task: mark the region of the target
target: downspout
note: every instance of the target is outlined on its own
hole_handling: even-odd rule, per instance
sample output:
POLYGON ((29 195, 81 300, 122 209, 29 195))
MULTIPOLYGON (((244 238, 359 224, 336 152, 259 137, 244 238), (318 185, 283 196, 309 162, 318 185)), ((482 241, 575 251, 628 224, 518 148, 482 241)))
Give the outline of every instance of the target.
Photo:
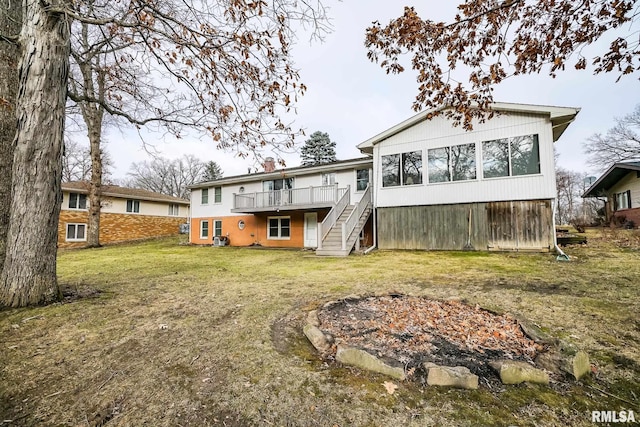
POLYGON ((552 202, 552 217, 553 235, 554 247, 558 255, 556 258, 557 261, 569 261, 570 257, 563 252, 559 247, 557 243, 556 224, 556 218, 555 218, 557 207, 557 200, 555 197, 552 202))

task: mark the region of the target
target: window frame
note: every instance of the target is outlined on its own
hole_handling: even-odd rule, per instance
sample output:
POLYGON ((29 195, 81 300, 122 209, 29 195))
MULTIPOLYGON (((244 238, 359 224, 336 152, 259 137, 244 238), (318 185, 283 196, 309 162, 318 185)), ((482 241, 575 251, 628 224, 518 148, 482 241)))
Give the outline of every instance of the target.
POLYGON ((73 210, 87 210, 88 208, 88 199, 86 194, 75 192, 71 192, 70 191, 67 205, 68 209, 73 210), (75 207, 71 207, 72 200, 75 200, 75 207), (81 201, 84 201, 84 207, 81 207, 81 201))
MULTIPOLYGON (((465 182, 476 181, 478 178, 478 161, 477 163, 478 149, 478 142, 472 142, 447 146, 431 148, 427 150, 427 180, 430 185, 437 184, 442 184, 458 182, 465 182), (467 158, 472 159, 473 169, 472 177, 466 177, 463 179, 457 179, 458 175, 455 168, 457 163, 453 161, 454 155, 456 149, 462 149, 462 147, 468 147, 472 148, 473 154, 472 156, 468 156, 467 158), (436 181, 432 180, 432 172, 434 169, 432 166, 436 159, 431 156, 440 150, 444 150, 446 161, 446 169, 439 168, 438 170, 444 170, 443 176, 447 179, 436 181)), ((458 151, 458 158, 459 158, 463 151, 458 151)), ((469 149, 467 148, 466 150, 468 154, 469 149)), ((438 160, 442 161, 442 157, 438 160)))
POLYGON ((209 238, 209 221, 207 220, 200 220, 200 228, 199 226, 200 234, 200 239, 204 240, 208 240, 209 238))
POLYGON ((65 242, 82 242, 87 241, 87 228, 88 228, 86 223, 65 223, 65 242), (84 228, 83 237, 81 238, 77 238, 79 225, 84 228), (70 226, 74 227, 74 237, 69 237, 69 228, 70 226))
POLYGON ((498 179, 518 177, 538 175, 542 174, 542 169, 540 157, 540 143, 539 134, 535 133, 530 134, 521 135, 504 138, 500 138, 489 140, 481 141, 480 145, 481 151, 481 161, 482 179, 498 179), (518 140, 522 140, 525 138, 531 138, 533 143, 532 152, 537 153, 536 166, 537 164, 537 171, 529 173, 514 173, 514 153, 513 146, 518 140), (492 176, 488 177, 487 178, 485 168, 486 152, 485 145, 491 143, 497 143, 507 144, 507 175, 492 176))
POLYGON ((179 216, 180 206, 179 204, 175 203, 169 203, 169 208, 168 215, 171 216, 179 216))
POLYGON ((221 186, 212 187, 214 188, 214 204, 218 204, 222 203, 222 188, 221 186))
POLYGON ((223 221, 221 220, 213 220, 213 237, 222 237, 223 233, 222 235, 223 221), (218 232, 219 229, 219 234, 218 232))
POLYGON ((359 168, 361 169, 356 169, 356 191, 359 192, 365 191, 367 187, 370 183, 370 178, 371 174, 369 168, 359 168), (360 172, 365 170, 366 174, 366 183, 363 178, 359 178, 359 172, 360 172), (365 182, 365 183, 364 187, 360 188, 361 186, 361 182, 365 182))
POLYGON ((140 200, 136 199, 127 199, 126 201, 125 212, 128 213, 140 213, 140 200), (130 203, 131 205, 131 211, 130 208, 130 203))
POLYGON ((324 186, 328 186, 337 185, 337 180, 336 182, 337 176, 335 171, 333 172, 328 172, 322 173, 322 185, 324 186))
POLYGON ((633 208, 632 207, 631 202, 631 198, 630 189, 622 192, 616 193, 613 194, 614 206, 614 212, 633 208), (620 206, 623 199, 625 202, 623 207, 620 206))
POLYGON ((424 165, 423 160, 424 150, 420 149, 418 150, 408 151, 384 155, 381 155, 381 168, 382 188, 405 187, 409 186, 424 185, 424 165), (415 153, 419 153, 420 166, 414 170, 417 172, 418 182, 408 182, 408 179, 416 174, 408 174, 407 161, 408 156, 415 153), (392 176, 395 180, 385 182, 385 176, 392 176), (393 171, 393 176, 388 173, 393 171), (391 161, 386 162, 385 158, 391 161))
POLYGON ((209 190, 208 188, 204 188, 202 189, 201 190, 201 205, 208 205, 209 203, 209 190))
POLYGON ((268 240, 291 240, 291 216, 267 216, 266 232, 268 240), (277 226, 278 234, 277 236, 271 236, 271 220, 277 220, 278 222, 277 226), (282 233, 283 228, 282 225, 282 220, 288 220, 288 235, 289 236, 283 236, 282 233))

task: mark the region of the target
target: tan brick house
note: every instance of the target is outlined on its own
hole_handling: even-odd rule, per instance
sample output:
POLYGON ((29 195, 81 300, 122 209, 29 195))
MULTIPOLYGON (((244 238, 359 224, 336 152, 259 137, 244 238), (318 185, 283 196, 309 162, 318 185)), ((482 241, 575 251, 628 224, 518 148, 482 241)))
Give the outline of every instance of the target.
MULTIPOLYGON (((107 244, 179 234, 180 225, 188 222, 190 201, 145 190, 128 188, 111 185, 103 185, 100 225, 100 243, 107 244)), ((63 197, 58 228, 58 246, 63 249, 86 246, 88 222, 89 182, 70 182, 62 184, 63 197)))

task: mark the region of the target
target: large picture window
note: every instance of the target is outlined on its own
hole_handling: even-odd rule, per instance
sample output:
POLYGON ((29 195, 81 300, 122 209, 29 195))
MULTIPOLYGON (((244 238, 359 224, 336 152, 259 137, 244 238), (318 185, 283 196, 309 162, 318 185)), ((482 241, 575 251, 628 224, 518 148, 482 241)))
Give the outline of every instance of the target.
POLYGON ((540 173, 539 146, 538 135, 527 135, 515 137, 482 142, 483 172, 483 176, 487 178, 528 175, 540 173))
POLYGON ((267 219, 268 225, 267 235, 268 239, 290 239, 290 217, 270 217, 267 219))
POLYGON ((390 187, 402 185, 411 185, 422 184, 422 151, 414 151, 400 154, 395 154, 382 156, 382 183, 383 187, 390 187))
POLYGON ((475 144, 465 144, 448 147, 445 147, 428 150, 428 158, 429 182, 433 183, 470 180, 476 179, 476 148, 475 144))

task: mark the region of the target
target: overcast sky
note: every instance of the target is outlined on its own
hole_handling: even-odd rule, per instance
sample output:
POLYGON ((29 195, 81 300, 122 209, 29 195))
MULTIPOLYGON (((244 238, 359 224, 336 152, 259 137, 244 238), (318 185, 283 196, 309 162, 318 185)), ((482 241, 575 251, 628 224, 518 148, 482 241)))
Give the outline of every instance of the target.
MULTIPOLYGON (((398 75, 388 75, 377 65, 367 59, 364 44, 365 29, 375 20, 385 24, 402 14, 405 2, 347 0, 343 2, 328 2, 334 31, 325 37, 324 43, 309 43, 307 35, 301 34, 294 52, 295 61, 308 91, 298 104, 295 126, 305 128, 308 135, 317 130, 326 132, 337 143, 337 159, 347 159, 362 156, 355 146, 416 113, 410 108, 417 93, 416 77, 411 71, 398 75)), ((581 107, 581 112, 556 144, 560 166, 577 171, 587 170, 582 144, 593 133, 604 132, 614 124, 613 119, 630 113, 640 100, 639 76, 627 77, 616 83, 617 75, 592 75, 591 70, 581 71, 568 70, 554 79, 546 75, 524 76, 508 79, 495 89, 494 96, 495 101, 574 107, 581 107)), ((246 173, 252 162, 217 150, 211 141, 186 138, 155 143, 156 150, 165 157, 174 158, 187 154, 195 154, 204 161, 215 160, 220 164, 226 177, 246 173)), ((107 149, 116 163, 113 178, 124 178, 131 162, 149 159, 136 133, 113 130, 106 135, 107 149)), ((455 13, 455 2, 424 1, 413 3, 422 18, 451 21, 455 13)), ((296 154, 285 157, 288 166, 297 166, 301 162, 296 154)), ((590 58, 590 52, 598 52, 597 45, 585 53, 590 58)), ((155 141, 154 135, 146 135, 146 141, 155 141)), ((602 40, 598 45, 607 46, 606 40, 602 40)), ((306 138, 302 137, 298 142, 303 143, 306 138)))

